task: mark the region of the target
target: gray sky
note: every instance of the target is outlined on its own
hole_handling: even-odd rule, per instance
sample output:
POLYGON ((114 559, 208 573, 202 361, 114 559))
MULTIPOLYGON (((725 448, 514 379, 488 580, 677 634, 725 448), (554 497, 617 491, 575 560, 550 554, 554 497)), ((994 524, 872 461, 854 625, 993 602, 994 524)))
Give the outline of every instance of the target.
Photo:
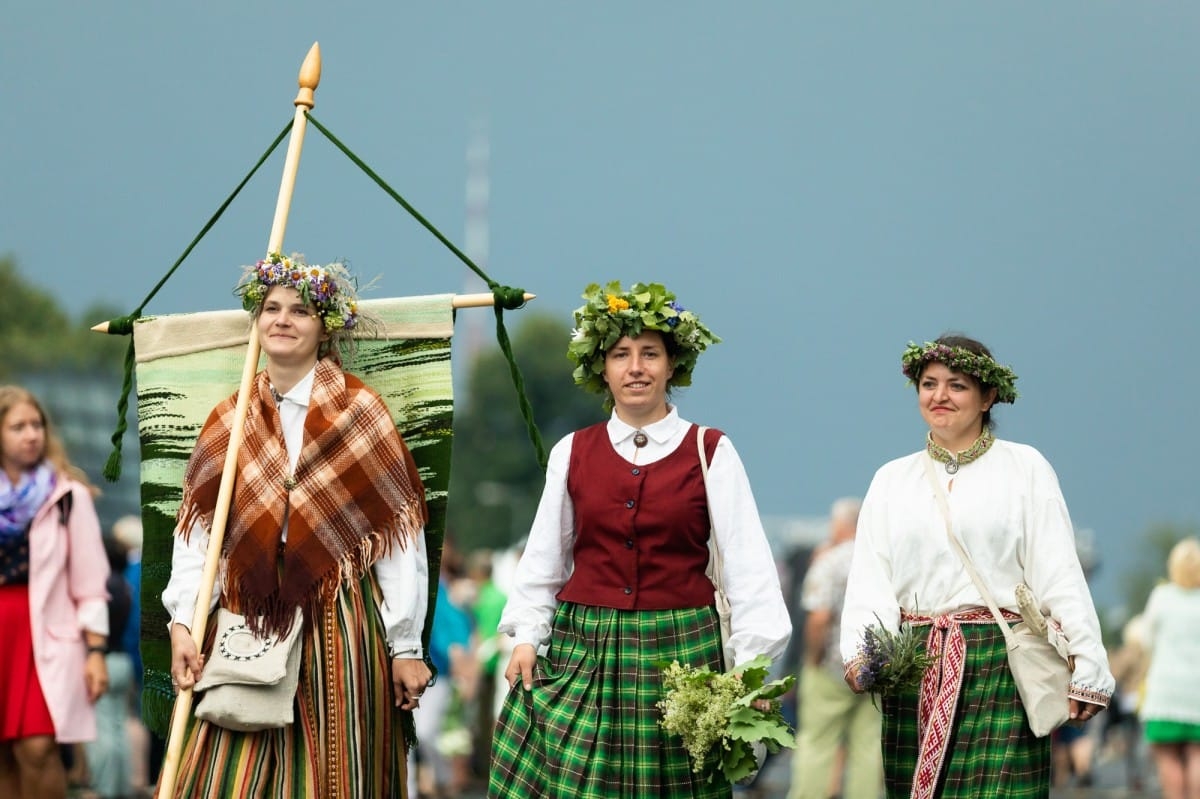
MULTIPOLYGON (((1114 596, 1138 534, 1153 522, 1197 523, 1196 323, 1200 112, 1200 7, 1194 3, 1032 2, 988 3, 437 3, 68 3, 49 1, 7 7, 0 30, 0 248, 76 314, 95 301, 135 308, 291 116, 299 65, 313 40, 321 43, 325 66, 314 115, 456 242, 463 239, 465 154, 474 120, 486 120, 491 145, 490 272, 498 281, 535 291, 537 308, 568 318, 585 284, 613 279, 665 282, 725 340, 701 360, 694 387, 676 397, 685 416, 726 430, 747 464, 763 513, 820 515, 837 495, 862 494, 879 464, 920 447, 924 428, 897 364, 903 345, 953 328, 981 338, 1020 375, 1021 400, 998 413, 999 435, 1035 445, 1054 463, 1077 525, 1095 530, 1101 550, 1100 599, 1114 596)), ((318 263, 345 256, 363 276, 383 275, 373 296, 461 291, 467 270, 310 127, 284 246, 318 263)), ((156 314, 229 307, 240 266, 261 256, 267 242, 283 160, 282 147, 146 310, 156 314)))

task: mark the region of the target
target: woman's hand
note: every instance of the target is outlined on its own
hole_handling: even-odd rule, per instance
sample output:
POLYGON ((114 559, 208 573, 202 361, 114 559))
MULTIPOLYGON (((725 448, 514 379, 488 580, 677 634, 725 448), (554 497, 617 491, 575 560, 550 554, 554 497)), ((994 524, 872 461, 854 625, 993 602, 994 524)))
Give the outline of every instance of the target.
POLYGON ((176 623, 171 626, 171 662, 170 671, 173 685, 177 691, 191 689, 201 677, 204 663, 204 656, 198 652, 189 628, 182 624, 176 623))
POLYGON ((504 675, 507 682, 511 688, 516 686, 519 679, 526 690, 531 690, 533 681, 533 671, 536 664, 536 648, 530 644, 518 644, 514 648, 504 675))
POLYGON ((844 679, 848 687, 856 694, 863 694, 865 689, 862 686, 860 677, 862 668, 861 664, 857 663, 852 663, 846 669, 844 673, 844 679))
MULTIPOLYGON (((774 704, 772 700, 764 699, 757 699, 750 704, 754 709, 764 713, 770 713, 774 704)), ((743 675, 739 674, 735 674, 736 680, 741 681, 743 675)))
POLYGON ((459 695, 464 701, 468 702, 472 700, 477 692, 481 677, 479 659, 471 649, 457 644, 453 644, 449 646, 450 668, 450 676, 459 695))
POLYGON ((1069 705, 1070 719, 1075 722, 1081 724, 1087 721, 1105 709, 1105 706, 1086 702, 1073 698, 1069 698, 1069 705))
POLYGON ((392 663, 392 677, 395 696, 395 705, 403 710, 411 711, 417 708, 419 701, 432 677, 432 673, 429 667, 422 659, 414 658, 393 658, 392 663))
POLYGON ((103 652, 97 650, 89 652, 86 656, 84 674, 88 698, 93 705, 108 689, 108 676, 106 662, 103 652))

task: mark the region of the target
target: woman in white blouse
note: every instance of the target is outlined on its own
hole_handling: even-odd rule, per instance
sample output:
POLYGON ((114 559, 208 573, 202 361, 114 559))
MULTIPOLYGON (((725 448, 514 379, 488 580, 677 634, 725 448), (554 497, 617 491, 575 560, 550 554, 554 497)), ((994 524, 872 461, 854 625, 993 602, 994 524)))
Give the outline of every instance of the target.
POLYGON ((661 663, 673 661, 721 670, 722 650, 712 584, 705 575, 710 527, 723 557, 724 586, 732 606, 732 666, 762 655, 777 657, 784 649, 792 631, 774 565, 743 465, 728 438, 712 429, 704 436, 704 457, 710 462, 707 492, 701 469, 697 426, 683 419, 667 398, 671 387, 689 385, 697 355, 717 338, 659 284, 635 284, 626 292, 616 283, 588 288, 569 350, 578 384, 603 395, 612 418, 564 437, 551 451, 543 495, 498 629, 516 640, 505 675, 512 687, 502 709, 494 741, 488 797, 729 797, 732 788, 720 773, 694 773, 682 741, 661 731, 656 702, 662 698, 661 663))
POLYGON ((1156 765, 1163 796, 1167 799, 1200 799, 1200 698, 1196 690, 1197 665, 1200 661, 1200 540, 1189 536, 1173 546, 1167 561, 1168 581, 1157 586, 1150 595, 1143 618, 1146 625, 1150 659, 1145 681, 1145 692, 1140 714, 1156 765))
MULTIPOLYGON (((340 264, 317 266, 275 254, 249 268, 238 290, 255 326, 266 364, 251 386, 226 533, 221 552, 221 578, 210 596, 197 597, 236 406, 236 394, 216 405, 202 429, 185 474, 169 581, 162 598, 171 620, 171 677, 178 688, 193 688, 205 668, 190 631, 198 601, 202 611, 220 606, 244 615, 252 631, 277 636, 300 624, 301 657, 292 724, 248 732, 197 717, 186 730, 174 797, 229 799, 313 796, 372 797, 405 795, 406 712, 414 709, 432 674, 422 658, 421 633, 426 612, 428 567, 424 546, 425 500, 417 469, 380 396, 341 366, 341 350, 351 348, 351 329, 359 322, 353 279, 340 264)), ((209 653, 216 625, 209 623, 209 653)))
POLYGON ((910 344, 902 359, 903 372, 916 386, 918 409, 929 430, 924 449, 881 466, 874 478, 862 506, 842 622, 842 652, 849 686, 864 691, 866 674, 859 647, 867 627, 880 624, 895 632, 903 621, 928 629, 927 651, 938 656, 919 688, 883 698, 885 781, 888 797, 1048 796, 1051 773, 1050 739, 1031 733, 1008 666, 1004 636, 950 541, 930 476, 939 482, 947 497, 953 529, 1000 608, 1016 617, 1015 586, 1026 583, 1044 610, 1062 625, 1075 664, 1067 694, 1073 723, 1083 723, 1105 707, 1113 687, 1096 613, 1074 546, 1073 527, 1053 468, 1034 447, 994 438, 990 427, 993 405, 1016 400, 1015 373, 996 362, 983 344, 962 336, 945 336, 922 346, 910 344))

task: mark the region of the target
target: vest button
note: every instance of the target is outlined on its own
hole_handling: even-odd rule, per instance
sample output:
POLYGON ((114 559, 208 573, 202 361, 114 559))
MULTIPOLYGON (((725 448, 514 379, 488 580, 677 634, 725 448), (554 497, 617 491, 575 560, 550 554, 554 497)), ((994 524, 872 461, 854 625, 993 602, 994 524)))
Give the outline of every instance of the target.
POLYGON ((625 543, 625 547, 628 549, 632 549, 634 546, 634 541, 631 539, 626 539, 625 543))
POLYGON ((627 595, 631 595, 633 592, 633 588, 628 586, 624 588, 624 593, 627 595))
POLYGON ((634 467, 631 471, 632 475, 636 476, 640 474, 640 469, 634 467))
POLYGON ((625 507, 631 509, 633 508, 635 504, 633 500, 627 500, 625 504, 625 507))

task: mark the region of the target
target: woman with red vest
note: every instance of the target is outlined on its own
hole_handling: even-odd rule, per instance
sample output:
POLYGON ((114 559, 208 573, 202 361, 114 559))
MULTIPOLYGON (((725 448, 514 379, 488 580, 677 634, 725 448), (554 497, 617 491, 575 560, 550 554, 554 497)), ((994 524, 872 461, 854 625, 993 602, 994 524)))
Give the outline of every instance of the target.
POLYGON ((660 284, 634 284, 627 292, 615 283, 588 286, 569 348, 576 383, 603 396, 612 418, 564 437, 551 451, 545 487, 498 630, 516 639, 506 676, 511 686, 496 729, 489 797, 729 797, 732 788, 719 773, 695 773, 682 742, 660 730, 657 703, 662 697, 661 664, 669 661, 721 671, 763 654, 774 659, 782 653, 792 632, 773 561, 743 465, 728 438, 715 429, 704 434, 704 456, 709 463, 707 492, 701 467, 696 425, 684 420, 668 400, 671 388, 690 385, 698 354, 719 339, 660 284), (732 663, 723 664, 719 622, 713 604, 713 585, 706 576, 711 515, 714 536, 723 558, 724 587, 732 606, 732 663))

